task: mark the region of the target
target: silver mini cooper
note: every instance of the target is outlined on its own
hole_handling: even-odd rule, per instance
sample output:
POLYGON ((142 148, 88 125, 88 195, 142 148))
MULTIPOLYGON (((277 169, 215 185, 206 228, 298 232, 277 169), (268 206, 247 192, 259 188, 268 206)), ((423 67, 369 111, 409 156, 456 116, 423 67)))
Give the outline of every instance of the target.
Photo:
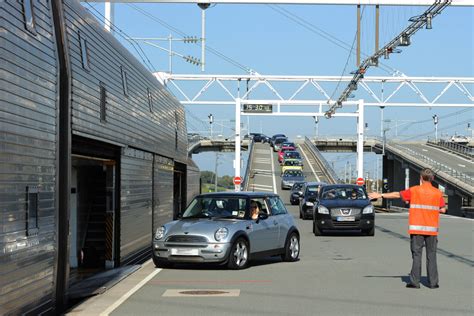
POLYGON ((153 241, 153 261, 157 267, 168 267, 176 262, 215 262, 225 264, 232 269, 242 269, 248 266, 249 260, 261 257, 280 255, 284 261, 298 261, 300 250, 299 233, 292 216, 288 212, 278 195, 272 193, 256 192, 236 192, 234 193, 214 193, 199 195, 192 201, 179 219, 165 224, 157 229, 153 241))

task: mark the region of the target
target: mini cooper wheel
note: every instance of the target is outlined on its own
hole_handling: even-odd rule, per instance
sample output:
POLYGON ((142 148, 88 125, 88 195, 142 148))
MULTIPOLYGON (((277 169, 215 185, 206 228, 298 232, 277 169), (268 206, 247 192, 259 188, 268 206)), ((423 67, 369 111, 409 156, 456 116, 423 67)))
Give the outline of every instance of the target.
POLYGON ((229 255, 228 264, 228 268, 236 270, 246 268, 248 264, 249 256, 249 247, 247 241, 243 238, 238 238, 233 244, 229 255))
POLYGON ((285 246, 285 252, 282 256, 283 261, 292 262, 297 261, 299 257, 300 251, 300 246, 298 233, 294 232, 289 235, 289 236, 286 241, 285 246))

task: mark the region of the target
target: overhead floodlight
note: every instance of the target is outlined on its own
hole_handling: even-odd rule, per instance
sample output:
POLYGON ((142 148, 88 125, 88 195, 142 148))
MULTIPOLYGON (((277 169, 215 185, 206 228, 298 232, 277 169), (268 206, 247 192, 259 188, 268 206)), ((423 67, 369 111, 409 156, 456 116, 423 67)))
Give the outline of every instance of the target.
POLYGON ((402 46, 409 46, 411 44, 410 39, 410 37, 406 34, 402 34, 399 41, 399 45, 402 46))
POLYGON ((432 16, 431 14, 427 14, 426 17, 426 29, 432 29, 432 16))
POLYGON ((371 57, 369 61, 369 66, 373 66, 377 67, 378 65, 378 58, 376 57, 371 57))

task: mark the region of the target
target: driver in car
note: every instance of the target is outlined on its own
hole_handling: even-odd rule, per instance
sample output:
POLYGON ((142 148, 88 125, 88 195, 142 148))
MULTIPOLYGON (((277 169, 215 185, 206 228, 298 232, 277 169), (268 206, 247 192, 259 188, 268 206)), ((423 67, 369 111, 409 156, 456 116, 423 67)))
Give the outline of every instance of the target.
POLYGON ((258 217, 259 212, 260 214, 260 209, 258 203, 255 201, 251 201, 250 206, 250 215, 251 219, 256 220, 258 217))

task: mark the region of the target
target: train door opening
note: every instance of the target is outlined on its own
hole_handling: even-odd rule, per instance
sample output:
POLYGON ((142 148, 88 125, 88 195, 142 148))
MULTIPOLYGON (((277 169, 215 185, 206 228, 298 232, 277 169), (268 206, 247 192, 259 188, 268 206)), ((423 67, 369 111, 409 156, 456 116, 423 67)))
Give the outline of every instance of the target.
POLYGON ((186 165, 175 162, 174 167, 174 183, 173 196, 174 194, 173 201, 173 218, 176 219, 178 215, 183 212, 187 205, 186 196, 187 196, 186 191, 186 165))
POLYGON ((70 269, 76 269, 79 274, 89 274, 114 267, 114 226, 115 204, 115 182, 116 162, 113 160, 73 155, 72 166, 70 236, 70 269))

